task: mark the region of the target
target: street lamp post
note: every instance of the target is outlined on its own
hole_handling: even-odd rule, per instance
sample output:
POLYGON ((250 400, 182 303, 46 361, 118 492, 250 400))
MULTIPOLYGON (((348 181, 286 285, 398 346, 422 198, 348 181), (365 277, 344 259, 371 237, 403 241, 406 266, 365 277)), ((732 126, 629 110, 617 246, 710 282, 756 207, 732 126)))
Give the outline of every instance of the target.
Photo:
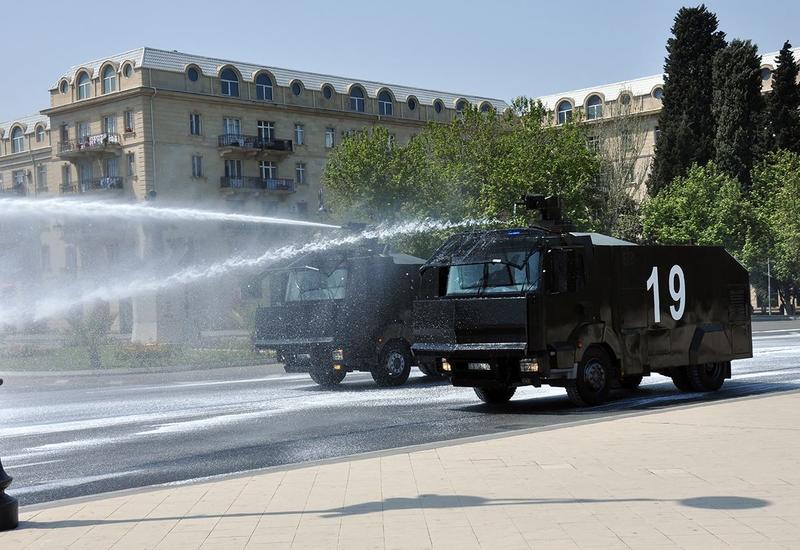
MULTIPOLYGON (((13 478, 9 476, 4 470, 0 460, 0 531, 12 530, 18 526, 18 500, 5 493, 5 489, 11 484, 13 478)), ((4 381, 0 379, 0 386, 4 381)))

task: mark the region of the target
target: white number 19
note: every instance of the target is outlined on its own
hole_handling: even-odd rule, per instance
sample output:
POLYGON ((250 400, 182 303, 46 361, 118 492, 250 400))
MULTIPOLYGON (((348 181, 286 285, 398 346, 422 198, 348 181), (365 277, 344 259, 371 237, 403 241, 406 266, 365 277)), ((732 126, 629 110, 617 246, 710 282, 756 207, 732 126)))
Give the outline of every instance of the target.
MULTIPOLYGON (((676 321, 682 318, 685 311, 686 300, 684 272, 679 265, 673 265, 669 274, 669 289, 671 297, 678 305, 672 305, 668 308, 672 317, 676 321)), ((659 324, 661 319, 660 308, 660 295, 658 277, 658 268, 654 266, 649 277, 646 282, 646 287, 648 291, 653 289, 654 322, 659 324)))

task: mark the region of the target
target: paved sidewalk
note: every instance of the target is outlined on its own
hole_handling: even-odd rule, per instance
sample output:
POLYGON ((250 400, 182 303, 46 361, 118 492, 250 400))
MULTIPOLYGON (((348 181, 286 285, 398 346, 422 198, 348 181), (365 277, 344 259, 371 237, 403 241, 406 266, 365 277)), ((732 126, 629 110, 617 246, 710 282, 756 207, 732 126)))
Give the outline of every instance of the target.
POLYGON ((698 548, 800 548, 800 392, 743 399, 503 437, 293 469, 275 470, 200 484, 155 488, 23 511, 20 530, 0 534, 0 548, 228 549, 305 548, 396 548, 491 549, 530 548, 698 548))

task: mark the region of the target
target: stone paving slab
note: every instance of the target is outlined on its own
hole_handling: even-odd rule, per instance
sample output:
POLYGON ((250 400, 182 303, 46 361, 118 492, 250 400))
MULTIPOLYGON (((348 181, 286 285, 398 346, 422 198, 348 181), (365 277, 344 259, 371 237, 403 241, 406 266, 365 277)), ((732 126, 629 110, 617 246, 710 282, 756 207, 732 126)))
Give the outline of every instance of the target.
POLYGON ((781 549, 800 548, 800 392, 741 399, 522 434, 284 470, 276 470, 191 485, 160 487, 21 510, 21 528, 0 534, 1 550, 32 549, 357 549, 545 548, 552 549, 781 549))

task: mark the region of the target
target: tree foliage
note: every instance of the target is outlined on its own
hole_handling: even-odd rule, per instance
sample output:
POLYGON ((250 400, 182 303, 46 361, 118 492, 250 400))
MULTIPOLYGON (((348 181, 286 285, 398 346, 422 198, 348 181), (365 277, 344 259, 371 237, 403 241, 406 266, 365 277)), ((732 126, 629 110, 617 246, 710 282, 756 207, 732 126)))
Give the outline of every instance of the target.
POLYGON ((407 144, 387 145, 388 131, 379 127, 362 131, 347 139, 331 154, 322 180, 331 192, 337 215, 347 217, 356 216, 374 221, 392 219, 398 216, 433 216, 446 219, 479 218, 510 220, 514 217, 514 204, 526 192, 557 193, 564 199, 566 214, 580 227, 595 228, 602 203, 596 181, 598 158, 586 146, 586 136, 582 127, 572 123, 556 127, 549 122, 551 116, 539 103, 520 97, 506 113, 482 112, 470 107, 448 124, 431 124, 407 144))
POLYGON ((767 95, 767 127, 769 132, 770 142, 768 146, 772 149, 784 149, 800 154, 800 84, 798 84, 798 65, 794 58, 791 44, 787 40, 779 53, 776 69, 772 73, 771 93, 767 95))
POLYGON ((704 166, 694 165, 685 177, 676 178, 671 185, 656 196, 645 201, 642 207, 644 236, 647 240, 661 244, 721 245, 734 255, 741 258, 748 232, 748 208, 738 182, 710 162, 704 166))
POLYGON ((712 111, 716 124, 714 147, 717 167, 740 182, 744 189, 750 189, 750 178, 758 135, 757 123, 760 119, 763 103, 761 92, 760 66, 761 60, 756 47, 748 40, 733 40, 728 46, 717 52, 713 64, 713 96, 712 111))
POLYGON ((715 54, 725 46, 725 34, 718 30, 718 18, 703 5, 695 8, 681 8, 676 15, 672 29, 672 36, 667 43, 667 55, 664 68, 664 90, 663 105, 659 117, 660 134, 656 144, 653 168, 647 189, 652 197, 672 182, 675 177, 684 176, 693 163, 704 164, 715 157, 713 143, 715 127, 711 109, 712 99, 712 65, 715 54))

